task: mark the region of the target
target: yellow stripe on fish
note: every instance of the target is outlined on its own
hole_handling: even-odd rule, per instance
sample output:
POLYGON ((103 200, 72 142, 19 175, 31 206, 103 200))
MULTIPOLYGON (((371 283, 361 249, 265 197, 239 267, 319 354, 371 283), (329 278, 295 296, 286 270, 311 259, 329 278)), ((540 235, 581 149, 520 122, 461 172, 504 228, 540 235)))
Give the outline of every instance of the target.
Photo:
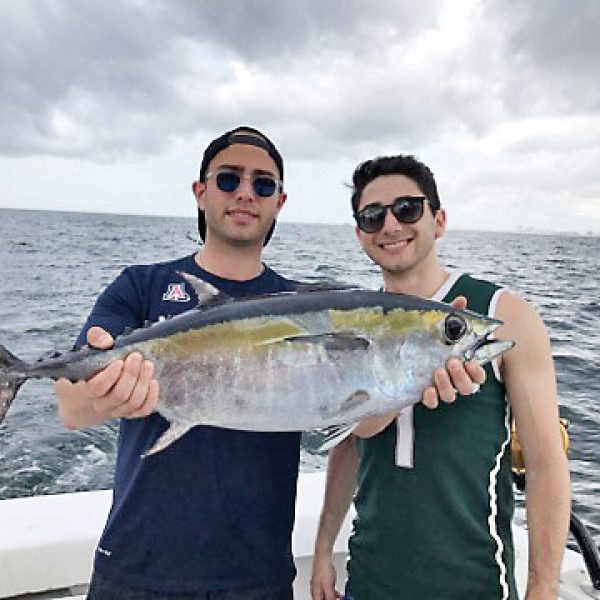
POLYGON ((447 313, 440 311, 424 310, 426 311, 400 309, 389 311, 384 314, 382 308, 359 308, 347 311, 331 310, 329 312, 334 331, 379 331, 387 331, 402 335, 418 330, 422 331, 436 328, 441 321, 446 317, 447 313))

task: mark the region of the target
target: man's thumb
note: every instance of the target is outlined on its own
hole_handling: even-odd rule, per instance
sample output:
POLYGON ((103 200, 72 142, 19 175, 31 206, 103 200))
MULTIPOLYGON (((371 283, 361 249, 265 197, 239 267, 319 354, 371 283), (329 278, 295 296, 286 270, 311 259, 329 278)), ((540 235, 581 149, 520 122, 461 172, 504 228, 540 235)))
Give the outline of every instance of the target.
POLYGON ((451 303, 452 306, 457 309, 462 310, 466 309, 467 305, 467 299, 463 296, 457 296, 451 303))
POLYGON ((112 336, 107 332, 100 327, 94 326, 89 329, 87 333, 87 342, 89 346, 99 349, 107 349, 113 346, 114 340, 112 336))

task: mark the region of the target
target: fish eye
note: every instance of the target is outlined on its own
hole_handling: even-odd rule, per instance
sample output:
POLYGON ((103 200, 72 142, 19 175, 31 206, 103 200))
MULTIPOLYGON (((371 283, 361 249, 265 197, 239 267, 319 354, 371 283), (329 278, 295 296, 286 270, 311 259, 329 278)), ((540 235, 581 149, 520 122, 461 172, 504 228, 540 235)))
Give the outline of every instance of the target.
POLYGON ((444 328, 445 340, 447 344, 454 344, 462 338, 467 329, 467 324, 464 318, 456 314, 450 314, 445 318, 444 328))

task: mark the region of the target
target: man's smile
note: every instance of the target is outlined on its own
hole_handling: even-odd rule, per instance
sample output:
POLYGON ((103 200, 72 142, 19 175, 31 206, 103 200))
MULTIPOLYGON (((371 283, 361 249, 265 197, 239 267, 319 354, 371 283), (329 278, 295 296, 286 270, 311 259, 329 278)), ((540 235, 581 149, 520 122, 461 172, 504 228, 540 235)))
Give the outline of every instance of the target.
POLYGON ((251 210, 236 207, 236 208, 229 209, 226 213, 227 216, 231 217, 234 222, 241 224, 249 223, 253 221, 258 218, 258 214, 251 210))
POLYGON ((385 241, 377 244, 378 247, 386 251, 391 252, 400 251, 406 247, 413 241, 414 237, 405 238, 385 241))

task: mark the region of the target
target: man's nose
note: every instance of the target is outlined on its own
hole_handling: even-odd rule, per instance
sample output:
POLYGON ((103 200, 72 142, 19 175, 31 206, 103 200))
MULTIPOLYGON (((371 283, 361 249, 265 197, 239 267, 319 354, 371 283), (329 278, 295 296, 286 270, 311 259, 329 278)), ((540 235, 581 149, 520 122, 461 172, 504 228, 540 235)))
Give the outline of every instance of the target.
POLYGON ((387 208, 384 223, 383 230, 391 232, 396 231, 402 228, 402 224, 396 218, 392 212, 391 208, 387 208))
POLYGON ((247 176, 241 176, 240 179, 240 183, 236 191, 236 197, 241 200, 252 201, 256 200, 257 196, 254 190, 252 178, 247 176))

